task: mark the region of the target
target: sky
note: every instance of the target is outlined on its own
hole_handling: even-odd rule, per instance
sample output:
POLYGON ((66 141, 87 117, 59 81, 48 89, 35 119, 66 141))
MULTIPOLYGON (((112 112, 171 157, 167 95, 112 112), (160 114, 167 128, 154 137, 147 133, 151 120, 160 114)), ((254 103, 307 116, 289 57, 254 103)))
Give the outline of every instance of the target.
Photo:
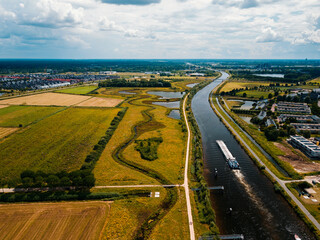
POLYGON ((315 0, 0 0, 0 58, 91 59, 271 59, 320 59, 320 0, 315 0))

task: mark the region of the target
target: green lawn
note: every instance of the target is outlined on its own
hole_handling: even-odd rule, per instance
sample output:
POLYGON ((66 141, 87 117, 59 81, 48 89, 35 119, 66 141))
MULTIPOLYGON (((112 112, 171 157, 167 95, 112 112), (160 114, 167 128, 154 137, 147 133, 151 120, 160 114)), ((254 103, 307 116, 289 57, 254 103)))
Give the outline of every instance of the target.
POLYGON ((0 145, 0 179, 3 178, 16 182, 21 172, 27 169, 36 171, 41 170, 47 173, 56 172, 63 170, 70 171, 75 170, 80 168, 87 154, 92 150, 94 146, 104 134, 114 116, 118 113, 119 109, 83 108, 70 108, 41 121, 20 132, 15 134, 3 141, 0 145))
POLYGON ((264 99, 268 98, 269 93, 275 94, 274 93, 273 91, 265 91, 251 90, 247 90, 245 91, 241 91, 236 94, 237 96, 241 96, 242 97, 244 92, 245 93, 247 94, 247 97, 260 98, 262 95, 264 98, 264 99))
POLYGON ((23 127, 24 126, 25 126, 52 114, 53 114, 62 109, 62 107, 48 107, 20 106, 8 106, 10 107, 2 108, 0 110, 0 127, 18 127, 21 123, 23 127))
POLYGON ((71 88, 59 90, 55 91, 58 92, 63 93, 76 94, 87 94, 92 91, 98 88, 98 86, 82 86, 80 87, 71 88))

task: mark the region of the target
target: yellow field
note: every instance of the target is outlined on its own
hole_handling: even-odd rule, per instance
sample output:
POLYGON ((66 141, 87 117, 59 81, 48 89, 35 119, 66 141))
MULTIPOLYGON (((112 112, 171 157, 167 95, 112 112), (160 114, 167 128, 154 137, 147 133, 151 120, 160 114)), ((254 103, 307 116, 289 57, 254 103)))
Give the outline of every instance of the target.
POLYGON ((109 210, 110 204, 106 202, 76 202, 54 203, 39 203, 17 204, 4 204, 0 205, 0 239, 4 240, 35 239, 57 240, 60 239, 98 239, 104 227, 109 210))
POLYGON ((19 129, 17 128, 8 128, 0 127, 0 139, 16 131, 17 130, 19 129))
POLYGON ((67 94, 51 93, 41 93, 43 94, 39 94, 21 97, 14 98, 3 100, 0 101, 0 104, 19 105, 42 105, 46 106, 50 105, 61 106, 68 106, 77 104, 90 98, 92 97, 88 96, 84 96, 67 94))
POLYGON ((246 88, 247 87, 249 88, 257 86, 257 87, 261 85, 266 86, 270 84, 272 82, 248 82, 242 81, 244 82, 236 81, 230 81, 226 83, 220 91, 220 92, 225 91, 223 92, 228 92, 234 89, 246 88))
POLYGON ((76 106, 91 107, 114 107, 123 101, 124 100, 119 99, 107 98, 98 98, 94 97, 94 98, 89 99, 76 105, 76 106))
POLYGON ((113 107, 119 104, 122 100, 118 99, 108 98, 101 98, 71 94, 47 93, 38 94, 27 96, 8 99, 0 101, 0 105, 28 105, 51 106, 72 106, 72 105, 88 107, 113 107))

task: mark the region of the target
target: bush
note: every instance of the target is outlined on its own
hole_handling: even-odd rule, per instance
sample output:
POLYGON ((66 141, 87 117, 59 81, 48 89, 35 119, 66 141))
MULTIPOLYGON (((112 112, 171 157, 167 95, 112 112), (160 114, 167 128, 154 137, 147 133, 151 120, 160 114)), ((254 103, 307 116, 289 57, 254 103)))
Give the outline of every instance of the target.
POLYGON ((135 140, 136 145, 135 150, 139 151, 142 159, 152 161, 158 158, 157 151, 158 147, 163 141, 162 137, 156 138, 155 136, 154 138, 150 138, 143 140, 135 140))

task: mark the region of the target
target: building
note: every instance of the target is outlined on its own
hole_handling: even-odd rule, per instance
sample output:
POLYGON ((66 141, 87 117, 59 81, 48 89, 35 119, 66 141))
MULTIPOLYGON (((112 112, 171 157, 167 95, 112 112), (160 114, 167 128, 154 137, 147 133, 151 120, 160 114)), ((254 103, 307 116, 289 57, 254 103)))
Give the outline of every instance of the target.
POLYGON ((272 125, 274 125, 277 129, 277 126, 274 120, 269 118, 268 118, 265 123, 266 127, 268 127, 272 125))
POLYGON ((296 113, 305 114, 311 114, 311 111, 309 107, 306 103, 305 103, 287 102, 278 102, 277 105, 277 111, 280 112, 296 113))
POLYGON ((308 130, 312 133, 319 133, 320 131, 320 124, 303 123, 290 123, 292 124, 289 124, 295 128, 297 132, 308 130))
POLYGON ((284 122, 289 118, 295 119, 297 122, 306 123, 320 123, 320 118, 318 116, 314 115, 302 115, 286 114, 282 114, 278 117, 278 121, 280 122, 284 122))
POLYGON ((260 112, 257 117, 257 118, 261 120, 265 118, 267 115, 266 111, 260 111, 260 112))
POLYGON ((301 136, 296 135, 294 136, 290 136, 290 138, 288 141, 293 147, 297 148, 306 154, 308 157, 313 158, 319 159, 320 157, 320 147, 319 147, 315 144, 309 141, 305 138, 301 136))

